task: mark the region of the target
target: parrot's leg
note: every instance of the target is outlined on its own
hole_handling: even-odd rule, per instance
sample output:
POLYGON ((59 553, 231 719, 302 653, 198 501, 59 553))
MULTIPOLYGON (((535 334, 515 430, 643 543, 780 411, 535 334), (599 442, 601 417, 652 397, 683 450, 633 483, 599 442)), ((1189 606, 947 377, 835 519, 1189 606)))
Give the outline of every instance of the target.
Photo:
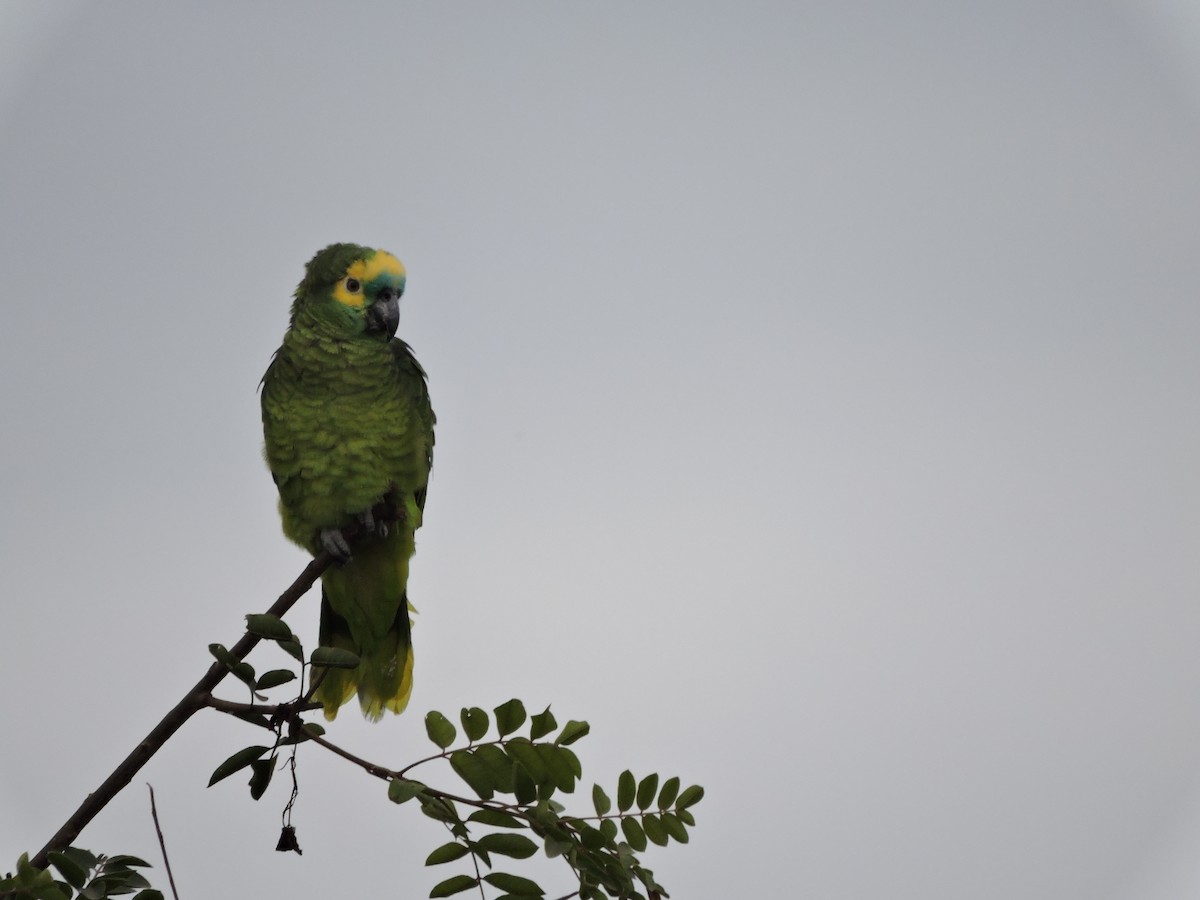
POLYGON ((385 522, 376 522, 372 510, 369 508, 357 514, 357 518, 362 528, 363 533, 368 534, 374 533, 381 537, 386 538, 388 534, 388 529, 385 522))
POLYGON ((336 529, 322 529, 320 533, 321 546, 341 563, 348 562, 351 558, 351 553, 349 545, 341 530, 336 529))
MULTIPOLYGON (((351 550, 348 542, 340 529, 323 529, 320 533, 321 546, 342 563, 348 562, 351 558, 351 550)), ((387 524, 382 522, 377 523, 370 508, 355 515, 364 534, 377 533, 382 537, 386 537, 388 533, 387 524)))

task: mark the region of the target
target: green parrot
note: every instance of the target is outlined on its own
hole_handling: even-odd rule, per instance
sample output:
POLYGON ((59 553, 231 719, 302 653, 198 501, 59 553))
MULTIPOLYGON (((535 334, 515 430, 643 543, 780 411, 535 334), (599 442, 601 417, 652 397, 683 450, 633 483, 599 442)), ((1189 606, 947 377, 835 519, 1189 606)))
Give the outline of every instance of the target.
POLYGON ((424 372, 407 344, 395 336, 407 273, 397 258, 384 251, 344 243, 327 246, 312 258, 294 295, 289 329, 263 377, 261 398, 266 460, 278 489, 284 535, 314 555, 328 549, 340 562, 323 573, 320 645, 350 650, 362 659, 357 669, 314 668, 315 695, 329 721, 356 691, 365 717, 378 721, 385 709, 400 713, 411 693, 413 661, 407 583, 415 531, 420 528, 431 466, 435 423, 424 372), (351 551, 342 530, 357 521, 365 532, 351 551), (371 510, 382 501, 395 512, 395 521, 375 521, 371 510))

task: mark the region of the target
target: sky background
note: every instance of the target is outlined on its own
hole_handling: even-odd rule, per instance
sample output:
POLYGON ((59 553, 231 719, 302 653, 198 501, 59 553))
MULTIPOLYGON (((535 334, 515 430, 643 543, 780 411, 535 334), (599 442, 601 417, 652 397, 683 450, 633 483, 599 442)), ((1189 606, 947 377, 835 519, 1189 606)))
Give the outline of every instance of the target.
MULTIPOLYGON (((244 613, 266 609, 306 562, 281 536, 261 442, 256 386, 286 327, 290 294, 315 250, 337 240, 390 249, 410 270, 400 329, 426 367, 439 420, 435 468, 410 588, 417 607, 415 689, 409 714, 368 727, 349 706, 331 730, 338 743, 387 766, 427 754, 422 713, 520 699, 593 724, 579 749, 586 783, 655 770, 706 786, 691 844, 645 855, 673 897, 1166 900, 1200 893, 1200 475, 1200 301, 1200 15, 1184 3, 1047 2, 266 4, 50 3, 0 2, 0 566, 4 574, 0 709, 0 871, 39 847, 209 665, 206 644, 236 640, 244 613)), ((450 872, 421 866, 444 833, 414 809, 388 804, 382 784, 313 747, 301 754, 302 792, 293 817, 305 855, 274 853, 285 778, 254 804, 239 776, 206 791, 210 770, 260 733, 214 712, 196 716, 79 838, 80 846, 159 859, 144 784, 152 782, 182 897, 422 896, 450 872)), ((287 619, 312 644, 319 605, 312 594, 287 619)), ((536 866, 551 897, 571 890, 566 867, 536 866)), ((262 671, 284 660, 263 649, 250 658, 262 671)))

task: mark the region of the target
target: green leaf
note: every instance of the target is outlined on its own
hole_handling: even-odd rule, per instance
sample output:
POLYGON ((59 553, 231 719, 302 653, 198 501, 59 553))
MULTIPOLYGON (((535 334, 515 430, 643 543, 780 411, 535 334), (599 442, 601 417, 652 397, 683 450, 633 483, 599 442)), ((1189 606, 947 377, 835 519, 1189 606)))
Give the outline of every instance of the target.
POLYGON ((12 895, 21 900, 32 898, 36 900, 69 900, 72 894, 69 885, 55 881, 50 871, 38 869, 30 864, 27 852, 18 858, 16 877, 0 877, 0 889, 5 892, 2 896, 10 896, 9 891, 13 891, 12 895))
POLYGON ((570 760, 566 755, 571 751, 553 744, 542 743, 534 746, 546 767, 550 779, 558 789, 566 793, 574 792, 575 782, 575 772, 570 760))
POLYGON ((496 723, 500 738, 513 733, 522 726, 526 719, 526 711, 522 702, 514 698, 495 708, 496 723))
POLYGON ((652 814, 648 814, 643 817, 642 824, 644 830, 650 841, 659 846, 665 846, 668 842, 668 836, 666 830, 658 816, 652 814))
POLYGON ((502 748, 494 744, 484 744, 475 748, 474 753, 475 757, 486 766, 492 788, 502 793, 513 793, 514 789, 513 766, 513 761, 502 748))
POLYGON ((603 833, 598 829, 585 822, 578 822, 577 828, 581 842, 586 849, 595 851, 601 849, 605 846, 606 840, 603 833))
POLYGON ((462 709, 460 717, 464 731, 469 741, 473 742, 478 740, 486 734, 490 725, 488 714, 483 709, 476 707, 462 709))
POLYGON ((633 872, 652 894, 659 894, 665 896, 665 892, 653 877, 653 873, 650 870, 640 866, 633 866, 633 872))
POLYGON ((159 891, 155 889, 146 889, 139 892, 133 896, 132 900, 164 900, 163 894, 159 891))
POLYGON ((458 842, 450 842, 440 846, 430 853, 425 862, 425 866, 430 866, 442 864, 462 858, 469 852, 468 847, 458 842))
POLYGON ((695 826, 695 820, 690 810, 684 809, 680 809, 677 807, 675 811, 676 817, 687 826, 695 826))
POLYGON ((261 638, 277 641, 295 641, 295 637, 287 624, 277 616, 269 614, 246 614, 247 631, 261 638))
POLYGON ((356 669, 360 664, 361 660, 357 655, 345 649, 332 647, 318 647, 310 655, 310 664, 327 668, 356 669))
POLYGON ((80 890, 87 881, 88 872, 86 868, 81 867, 61 852, 53 851, 48 854, 49 861, 75 890, 80 890))
MULTIPOLYGON (((562 806, 551 800, 549 796, 541 796, 536 804, 527 810, 536 824, 548 829, 559 828, 559 816, 563 810, 562 806)), ((549 793, 553 793, 552 787, 549 793)))
POLYGON ((590 732, 590 725, 585 721, 569 720, 556 739, 555 743, 565 746, 575 742, 585 736, 590 732))
POLYGON ((426 785, 416 780, 404 778, 392 778, 388 784, 388 798, 393 802, 399 804, 406 802, 427 789, 426 785))
POLYGON ((546 765, 541 756, 530 742, 523 738, 517 738, 507 742, 506 751, 519 765, 536 785, 546 783, 550 776, 546 765))
POLYGON ((103 884, 106 894, 110 896, 123 893, 131 893, 136 890, 149 888, 150 884, 139 872, 129 869, 120 870, 106 873, 92 882, 93 886, 98 883, 103 884))
POLYGON ((576 778, 582 778, 582 766, 576 754, 568 747, 560 745, 556 745, 558 755, 565 761, 576 778))
POLYGON ((637 789, 636 800, 639 809, 644 810, 648 808, 653 802, 657 792, 659 780, 657 773, 652 773, 640 781, 637 789))
POLYGON ((275 669, 267 672, 258 678, 256 685, 256 689, 261 690, 266 690, 289 682, 296 679, 296 675, 293 671, 286 669, 275 669))
POLYGON ((99 898, 110 897, 118 894, 131 893, 139 889, 148 888, 149 884, 144 877, 135 871, 129 870, 122 870, 117 872, 107 873, 92 880, 81 892, 80 897, 99 898))
POLYGON ((451 824, 457 824, 459 819, 453 803, 442 798, 426 795, 421 801, 421 809, 423 813, 433 819, 451 824))
POLYGON ((210 643, 208 647, 209 652, 217 661, 230 668, 239 662, 228 650, 225 646, 219 643, 210 643))
POLYGON ((69 846, 63 849, 62 853, 78 866, 86 870, 90 870, 99 863, 99 858, 94 854, 87 850, 73 846, 69 846))
POLYGON ((679 817, 670 813, 663 813, 661 817, 664 828, 671 838, 675 839, 678 843, 687 843, 689 839, 687 831, 679 817))
POLYGON ((535 741, 553 731, 557 724, 555 718, 551 712, 549 706, 542 713, 536 714, 531 717, 531 739, 535 741))
POLYGON ((271 724, 262 713, 252 713, 247 709, 237 709, 229 713, 235 719, 240 719, 245 722, 250 722, 251 725, 256 725, 260 728, 270 728, 271 724))
POLYGON ((456 875, 441 882, 434 886, 429 895, 430 898, 444 898, 474 888, 478 883, 476 878, 465 875, 456 875))
POLYGON ((664 782, 663 786, 658 798, 658 806, 659 810, 665 810, 670 808, 677 797, 680 786, 680 779, 677 777, 671 777, 664 782))
POLYGON ((647 846, 646 836, 641 826, 635 818, 631 817, 626 817, 621 820, 621 827, 626 840, 633 849, 638 852, 642 852, 646 850, 647 846))
POLYGON ((425 718, 425 726, 429 739, 443 750, 450 746, 456 738, 457 730, 453 724, 441 713, 437 711, 430 711, 425 718))
POLYGON ((150 868, 152 864, 139 857, 128 855, 116 855, 106 858, 105 869, 125 867, 141 867, 150 868))
POLYGON ((625 812, 631 807, 634 801, 636 789, 636 781, 631 771, 627 769, 621 773, 618 780, 617 801, 617 807, 620 812, 625 812))
POLYGON ((532 897, 544 895, 544 890, 535 882, 529 879, 503 872, 494 872, 484 876, 484 880, 490 884, 508 893, 523 897, 528 896, 532 897))
POLYGON ((497 833, 485 835, 477 841, 478 846, 488 852, 520 859, 525 859, 535 854, 538 848, 536 844, 526 836, 519 834, 497 833))
POLYGON ((491 774, 486 764, 470 751, 465 749, 455 751, 451 754, 449 759, 451 766, 463 781, 484 801, 491 800, 494 795, 491 774))
MULTIPOLYGON (((73 895, 69 886, 60 882, 55 882, 51 874, 47 871, 42 873, 33 883, 21 883, 15 896, 20 900, 68 900, 73 895)), ((4 896, 8 896, 7 892, 4 896)))
POLYGON ((700 801, 704 795, 704 789, 698 785, 692 785, 683 791, 675 803, 675 807, 676 811, 682 810, 694 805, 700 801))
POLYGON ((518 803, 522 805, 532 804, 537 798, 537 785, 530 777, 523 766, 514 765, 513 769, 514 789, 513 793, 518 803))
POLYGON ((594 784, 592 794, 593 804, 597 815, 602 816, 606 815, 611 809, 611 800, 598 783, 594 784))
POLYGON ((279 641, 277 645, 299 662, 304 663, 304 654, 302 646, 298 641, 279 641))
POLYGON ((470 815, 467 821, 484 825, 507 828, 519 829, 527 827, 526 823, 516 817, 498 810, 489 808, 479 810, 470 815))
POLYGON ((250 764, 253 773, 249 783, 251 796, 255 800, 260 799, 267 789, 275 769, 276 757, 272 755, 270 758, 257 760, 250 764))
POLYGON ((253 667, 248 663, 239 660, 221 644, 215 643, 209 645, 209 651, 218 661, 224 665, 229 672, 253 689, 255 680, 255 672, 253 667))
POLYGON ((523 767, 515 765, 512 769, 512 796, 516 797, 517 803, 526 806, 538 799, 538 787, 523 767))
POLYGON ((314 722, 306 722, 301 727, 289 726, 288 736, 279 741, 278 746, 283 746, 299 744, 316 737, 322 736, 325 732, 324 727, 314 722))
POLYGON ((618 833, 618 827, 615 821, 611 819, 605 819, 600 823, 599 828, 608 843, 615 841, 618 833))
POLYGON ((242 749, 232 755, 217 767, 212 774, 208 786, 210 787, 220 781, 252 763, 270 749, 264 746, 250 746, 242 749))

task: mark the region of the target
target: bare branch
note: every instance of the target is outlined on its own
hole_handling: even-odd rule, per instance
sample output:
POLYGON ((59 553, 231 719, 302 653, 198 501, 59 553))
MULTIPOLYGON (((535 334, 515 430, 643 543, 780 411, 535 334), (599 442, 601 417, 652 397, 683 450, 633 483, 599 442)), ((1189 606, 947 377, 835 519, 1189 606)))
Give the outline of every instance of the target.
POLYGON ((203 698, 203 704, 208 707, 228 714, 247 713, 260 714, 270 718, 277 715, 284 715, 288 717, 292 714, 322 709, 323 704, 311 701, 293 702, 277 704, 268 704, 246 703, 226 700, 209 695, 203 698))
MULTIPOLYGON (((214 663, 200 680, 159 722, 109 775, 95 791, 89 794, 78 808, 30 862, 39 869, 47 868, 49 852, 63 849, 72 844, 80 833, 117 793, 130 783, 133 777, 197 710, 205 707, 212 691, 228 674, 228 670, 222 663, 214 663)), ((267 612, 281 618, 336 560, 324 549, 308 565, 294 582, 277 600, 267 612)), ((230 649, 230 654, 239 661, 244 659, 261 639, 247 631, 230 649)), ((398 512, 389 504, 380 503, 372 511, 376 521, 395 521, 398 512)), ((342 530, 348 541, 352 541, 362 533, 361 525, 355 522, 342 530)))
POLYGON ((167 873, 172 895, 175 900, 179 899, 168 857, 165 842, 159 821, 156 806, 154 791, 152 785, 146 784, 149 790, 152 816, 158 840, 163 857, 164 867, 167 873))

